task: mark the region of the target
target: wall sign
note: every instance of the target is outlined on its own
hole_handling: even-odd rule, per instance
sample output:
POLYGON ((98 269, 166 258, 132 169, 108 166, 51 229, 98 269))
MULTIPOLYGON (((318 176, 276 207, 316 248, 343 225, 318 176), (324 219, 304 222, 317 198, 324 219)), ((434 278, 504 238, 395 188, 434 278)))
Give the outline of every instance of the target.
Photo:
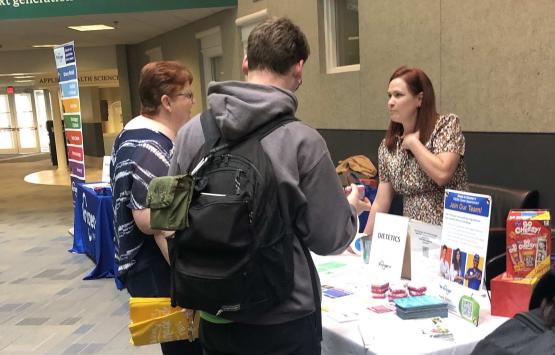
POLYGON ((65 16, 75 16, 95 14, 105 14, 139 12, 184 9, 206 8, 237 6, 237 0, 166 0, 162 1, 144 0, 120 0, 116 1, 112 0, 0 0, 0 19, 20 19, 65 16))

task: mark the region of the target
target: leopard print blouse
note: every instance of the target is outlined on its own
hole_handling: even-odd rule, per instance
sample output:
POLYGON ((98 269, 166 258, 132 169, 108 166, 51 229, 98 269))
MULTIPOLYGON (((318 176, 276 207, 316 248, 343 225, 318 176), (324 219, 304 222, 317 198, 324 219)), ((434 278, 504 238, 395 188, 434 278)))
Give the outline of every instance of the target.
POLYGON ((443 202, 445 189, 453 189, 461 191, 468 191, 468 179, 464 161, 465 141, 459 122, 459 118, 454 114, 448 114, 439 117, 429 140, 425 145, 432 153, 453 152, 460 154, 461 158, 450 183, 443 187, 438 186, 420 167, 413 155, 409 152, 400 148, 401 140, 398 140, 396 149, 391 152, 385 147, 385 139, 381 144, 378 152, 379 166, 379 176, 380 182, 390 182, 395 192, 403 196, 403 215, 420 221, 437 225, 442 224, 443 202))

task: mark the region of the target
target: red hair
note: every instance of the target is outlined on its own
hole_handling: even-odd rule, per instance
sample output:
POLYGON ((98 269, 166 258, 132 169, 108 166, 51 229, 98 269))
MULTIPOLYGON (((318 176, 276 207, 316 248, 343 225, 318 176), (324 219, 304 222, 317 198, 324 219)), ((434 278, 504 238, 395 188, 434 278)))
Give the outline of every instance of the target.
MULTIPOLYGON (((434 90, 430 79, 420 68, 409 68, 405 66, 401 66, 391 75, 389 82, 397 78, 401 78, 406 84, 411 94, 415 96, 422 92, 423 95, 421 105, 417 113, 415 129, 420 132, 420 141, 424 144, 428 141, 435 126, 438 116, 436 108, 434 90)), ((398 138, 403 135, 404 132, 402 124, 391 121, 385 136, 385 144, 389 151, 392 151, 396 146, 398 138)))
POLYGON ((193 76, 187 68, 177 61, 154 61, 146 64, 142 69, 140 74, 139 93, 141 104, 141 114, 148 116, 156 115, 159 111, 161 103, 161 98, 164 94, 169 96, 174 95, 187 84, 191 84, 193 80, 193 76))

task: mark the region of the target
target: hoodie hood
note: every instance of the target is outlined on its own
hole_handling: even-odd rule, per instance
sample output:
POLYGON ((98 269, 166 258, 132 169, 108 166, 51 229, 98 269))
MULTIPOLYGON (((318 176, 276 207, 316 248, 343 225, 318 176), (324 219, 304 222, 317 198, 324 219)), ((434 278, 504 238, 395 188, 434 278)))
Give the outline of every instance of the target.
POLYGON ((213 114, 220 129, 223 138, 231 141, 239 139, 278 116, 286 114, 294 115, 298 104, 295 95, 290 91, 269 85, 263 85, 237 81, 227 81, 225 82, 213 82, 209 84, 207 102, 209 108, 213 114))

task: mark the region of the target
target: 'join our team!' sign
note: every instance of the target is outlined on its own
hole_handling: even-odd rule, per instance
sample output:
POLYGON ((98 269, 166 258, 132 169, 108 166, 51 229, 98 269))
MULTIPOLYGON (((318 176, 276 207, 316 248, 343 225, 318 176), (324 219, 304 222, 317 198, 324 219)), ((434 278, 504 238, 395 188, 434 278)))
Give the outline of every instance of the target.
POLYGON ((75 202, 76 183, 85 182, 85 169, 80 105, 78 81, 74 42, 70 42, 54 48, 54 54, 58 73, 66 140, 73 196, 73 201, 75 202))

